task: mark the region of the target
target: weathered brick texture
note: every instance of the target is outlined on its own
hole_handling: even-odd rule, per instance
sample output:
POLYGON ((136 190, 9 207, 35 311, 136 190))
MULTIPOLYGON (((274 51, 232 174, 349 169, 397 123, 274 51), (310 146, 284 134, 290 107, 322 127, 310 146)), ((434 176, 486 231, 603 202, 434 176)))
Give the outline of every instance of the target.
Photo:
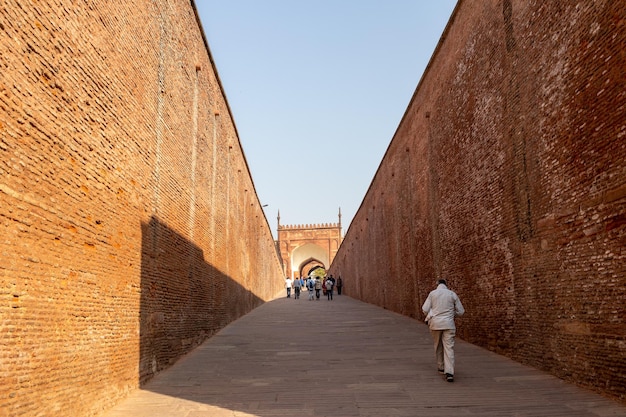
POLYGON ((395 134, 359 210, 349 228, 330 271, 343 277, 346 294, 422 320, 421 305, 438 277, 448 278, 452 288, 459 293, 468 313, 457 321, 461 338, 622 401, 626 399, 626 58, 626 26, 623 1, 475 1, 461 0, 395 134))
POLYGON ((283 276, 269 226, 261 209, 235 127, 191 2, 179 0, 142 0, 130 2, 6 0, 0 6, 0 416, 95 416, 230 322, 282 291, 283 276))

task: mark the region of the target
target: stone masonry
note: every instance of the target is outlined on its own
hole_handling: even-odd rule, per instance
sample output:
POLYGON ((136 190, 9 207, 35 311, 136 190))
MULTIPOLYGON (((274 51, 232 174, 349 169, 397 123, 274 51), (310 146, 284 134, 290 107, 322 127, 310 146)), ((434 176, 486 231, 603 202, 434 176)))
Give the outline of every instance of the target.
POLYGON ((322 267, 326 270, 330 266, 342 241, 341 212, 339 212, 339 223, 310 224, 298 225, 280 225, 280 215, 278 221, 276 247, 280 254, 285 276, 295 278, 308 276, 311 269, 317 267, 322 267))
POLYGON ((96 416, 230 322, 252 310, 282 290, 283 276, 269 226, 260 206, 238 135, 192 2, 177 0, 142 0, 130 2, 6 0, 0 6, 0 416, 96 416))
MULTIPOLYGON (((0 416, 96 416, 226 325, 272 297, 284 288, 281 264, 255 190, 228 105, 192 2, 177 0, 141 0, 134 2, 5 0, 0 6, 0 416)), ((447 277, 469 311, 458 323, 461 338, 622 401, 626 398, 626 80, 624 1, 460 0, 329 272, 343 277, 347 294, 421 320, 420 306, 437 277, 447 277)))
POLYGON ((463 339, 621 401, 626 401, 626 153, 626 20, 624 1, 596 1, 460 0, 356 215, 350 226, 329 272, 343 277, 347 294, 422 321, 421 305, 439 277, 446 278, 465 304, 467 314, 458 320, 458 333, 463 339))

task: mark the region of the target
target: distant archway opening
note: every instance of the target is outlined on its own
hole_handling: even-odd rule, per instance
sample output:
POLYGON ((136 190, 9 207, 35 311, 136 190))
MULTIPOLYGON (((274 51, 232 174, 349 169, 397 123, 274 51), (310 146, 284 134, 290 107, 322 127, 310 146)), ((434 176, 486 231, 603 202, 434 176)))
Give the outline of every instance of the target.
POLYGON ((291 271, 299 271, 301 277, 307 276, 314 266, 319 266, 325 269, 329 267, 330 263, 328 254, 326 250, 318 245, 310 243, 306 243, 294 249, 291 255, 291 271))
POLYGON ((315 275, 323 276, 325 273, 325 264, 314 258, 310 258, 300 264, 299 268, 300 276, 305 277, 315 275))

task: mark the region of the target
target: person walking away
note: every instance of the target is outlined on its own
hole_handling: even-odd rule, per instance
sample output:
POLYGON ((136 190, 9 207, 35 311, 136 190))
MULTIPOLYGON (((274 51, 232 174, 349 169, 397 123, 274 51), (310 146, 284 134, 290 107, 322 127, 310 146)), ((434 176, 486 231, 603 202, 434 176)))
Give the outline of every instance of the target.
POLYGON ((322 283, 319 277, 316 277, 315 280, 315 292, 316 300, 319 300, 320 298, 320 292, 322 288, 322 283))
POLYGON ((285 286, 287 293, 287 298, 290 298, 291 295, 292 281, 290 277, 286 277, 285 282, 285 286))
POLYGON ((302 286, 300 278, 296 278, 293 282, 294 294, 294 299, 299 299, 301 290, 301 286, 302 286))
POLYGON ((332 300, 333 298, 333 282, 331 278, 329 277, 325 282, 327 298, 327 300, 332 300))
POLYGON ((437 283, 437 288, 430 292, 422 307, 423 312, 427 315, 426 317, 434 343, 435 356, 439 372, 445 374, 446 379, 449 383, 454 381, 454 367, 455 363, 454 352, 454 345, 456 330, 454 318, 458 316, 462 316, 465 311, 463 306, 459 298, 456 293, 448 289, 446 280, 440 279, 437 283))
POLYGON ((337 280, 336 286, 337 288, 337 295, 341 295, 343 285, 341 276, 339 276, 337 280))
POLYGON ((312 277, 309 277, 307 280, 307 286, 308 296, 308 300, 312 300, 314 299, 315 289, 315 282, 312 277))

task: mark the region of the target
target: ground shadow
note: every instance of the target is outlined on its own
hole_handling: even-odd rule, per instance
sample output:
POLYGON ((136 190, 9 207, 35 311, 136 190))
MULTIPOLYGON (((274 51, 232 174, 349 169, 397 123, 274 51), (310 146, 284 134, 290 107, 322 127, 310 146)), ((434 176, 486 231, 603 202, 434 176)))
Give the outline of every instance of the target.
POLYGON ((264 301, 223 272, 206 262, 203 250, 154 217, 147 223, 142 223, 142 232, 140 318, 140 348, 139 379, 141 387, 156 374, 170 366, 185 354, 192 350, 229 323, 261 305, 264 301))

